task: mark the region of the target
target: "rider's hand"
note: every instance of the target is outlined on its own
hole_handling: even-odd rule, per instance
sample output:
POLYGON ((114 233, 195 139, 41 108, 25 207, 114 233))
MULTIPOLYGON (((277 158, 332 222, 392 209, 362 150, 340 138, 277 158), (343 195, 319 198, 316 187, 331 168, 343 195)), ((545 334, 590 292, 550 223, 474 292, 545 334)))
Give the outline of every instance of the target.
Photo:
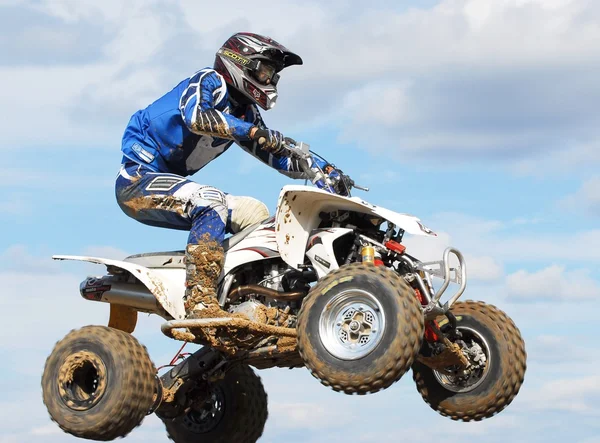
POLYGON ((323 169, 327 176, 326 180, 320 179, 314 183, 316 186, 329 192, 332 192, 338 195, 347 196, 349 190, 346 181, 346 177, 344 176, 342 171, 337 169, 331 165, 327 164, 323 169))
POLYGON ((260 147, 264 150, 272 154, 277 155, 281 153, 285 148, 286 144, 294 141, 283 136, 283 134, 277 131, 269 129, 265 129, 259 128, 253 134, 252 138, 257 141, 260 147))

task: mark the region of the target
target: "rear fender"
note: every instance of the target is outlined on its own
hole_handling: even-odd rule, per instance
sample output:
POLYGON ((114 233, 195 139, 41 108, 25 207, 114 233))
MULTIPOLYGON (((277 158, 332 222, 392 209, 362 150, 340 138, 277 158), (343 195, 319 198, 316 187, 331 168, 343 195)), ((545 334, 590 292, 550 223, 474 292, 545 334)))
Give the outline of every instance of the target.
POLYGON ((154 296, 162 308, 175 319, 185 319, 185 308, 183 303, 185 274, 185 269, 171 269, 159 270, 151 269, 129 262, 94 257, 59 255, 51 257, 55 260, 70 260, 87 262, 119 268, 128 272, 145 285, 154 296))

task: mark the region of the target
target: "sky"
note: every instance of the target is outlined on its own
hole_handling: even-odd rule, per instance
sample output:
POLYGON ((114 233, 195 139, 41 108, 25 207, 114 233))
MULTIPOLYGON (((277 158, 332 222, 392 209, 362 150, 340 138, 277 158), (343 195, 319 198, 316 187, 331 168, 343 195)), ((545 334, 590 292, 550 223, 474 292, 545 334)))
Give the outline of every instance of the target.
MULTIPOLYGON (((107 322, 109 306, 82 300, 77 287, 86 276, 105 272, 97 265, 51 261, 51 254, 80 254, 123 259, 127 254, 184 248, 187 233, 144 226, 124 216, 114 200, 114 181, 121 160, 120 141, 129 117, 202 67, 211 66, 217 49, 233 32, 247 31, 269 35, 301 55, 305 63, 282 72, 277 107, 263 115, 268 126, 304 142, 372 191, 355 194, 392 210, 414 214, 440 235, 436 238, 406 238, 407 251, 424 260, 438 259, 446 245, 458 247, 467 257, 469 280, 463 299, 483 300, 504 310, 518 325, 527 345, 528 367, 522 391, 503 413, 479 423, 456 423, 437 414, 422 401, 409 373, 387 391, 363 397, 346 396, 323 387, 303 369, 259 371, 269 396, 270 415, 261 441, 316 442, 447 441, 600 443, 600 345, 597 339, 597 301, 600 296, 600 173, 600 3, 592 0, 385 0, 359 1, 199 2, 195 0, 0 0, 0 257, 0 305, 5 313, 0 348, 0 443, 77 441, 51 423, 41 399, 40 381, 45 359, 55 343, 73 328, 107 322)), ((194 180, 234 194, 258 197, 274 212, 279 190, 291 181, 234 147, 194 176, 194 180)), ((147 348, 157 366, 168 362, 181 344, 161 336, 161 318, 141 316, 135 335, 147 348)), ((125 441, 151 443, 168 441, 160 420, 150 416, 125 441)))

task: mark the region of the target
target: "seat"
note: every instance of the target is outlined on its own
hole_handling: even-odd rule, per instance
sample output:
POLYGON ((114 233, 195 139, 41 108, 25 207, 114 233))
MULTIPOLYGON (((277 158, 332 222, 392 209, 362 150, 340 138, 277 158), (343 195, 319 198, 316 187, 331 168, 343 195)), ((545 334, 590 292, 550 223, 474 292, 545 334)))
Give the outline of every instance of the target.
POLYGON ((185 251, 167 251, 165 252, 143 253, 129 256, 124 259, 124 261, 133 263, 148 268, 185 268, 184 258, 185 256, 185 251))
POLYGON ((223 243, 223 247, 225 252, 226 252, 240 242, 259 227, 262 223, 257 223, 252 225, 251 225, 246 228, 238 233, 237 233, 226 239, 223 243))
MULTIPOLYGON (((184 258, 185 256, 185 251, 181 250, 177 251, 172 251, 145 253, 128 256, 123 260, 148 268, 185 268, 184 258)), ((261 225, 261 223, 257 223, 248 227, 242 231, 226 239, 223 243, 224 252, 226 252, 240 242, 261 225)))

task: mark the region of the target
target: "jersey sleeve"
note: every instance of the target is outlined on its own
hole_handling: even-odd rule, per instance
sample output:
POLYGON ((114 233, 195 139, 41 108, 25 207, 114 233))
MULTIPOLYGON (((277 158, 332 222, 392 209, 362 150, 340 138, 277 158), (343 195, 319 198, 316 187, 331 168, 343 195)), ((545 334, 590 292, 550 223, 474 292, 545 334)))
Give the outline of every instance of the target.
POLYGON ((221 76, 211 69, 206 69, 200 71, 190 78, 189 84, 181 96, 179 107, 183 120, 190 131, 197 134, 206 135, 227 139, 244 140, 249 140, 249 132, 253 124, 216 109, 216 105, 226 99, 227 91, 226 84, 221 76))
MULTIPOLYGON (((291 178, 298 179, 307 179, 309 178, 303 171, 298 160, 272 154, 267 152, 260 148, 256 142, 251 140, 236 140, 237 144, 248 153, 252 155, 265 164, 275 169, 279 172, 291 178)), ((257 107, 252 104, 245 116, 246 121, 251 122, 252 126, 256 126, 260 128, 265 128, 264 122, 257 107)), ((312 161, 322 167, 324 167, 326 163, 312 156, 312 161)))

